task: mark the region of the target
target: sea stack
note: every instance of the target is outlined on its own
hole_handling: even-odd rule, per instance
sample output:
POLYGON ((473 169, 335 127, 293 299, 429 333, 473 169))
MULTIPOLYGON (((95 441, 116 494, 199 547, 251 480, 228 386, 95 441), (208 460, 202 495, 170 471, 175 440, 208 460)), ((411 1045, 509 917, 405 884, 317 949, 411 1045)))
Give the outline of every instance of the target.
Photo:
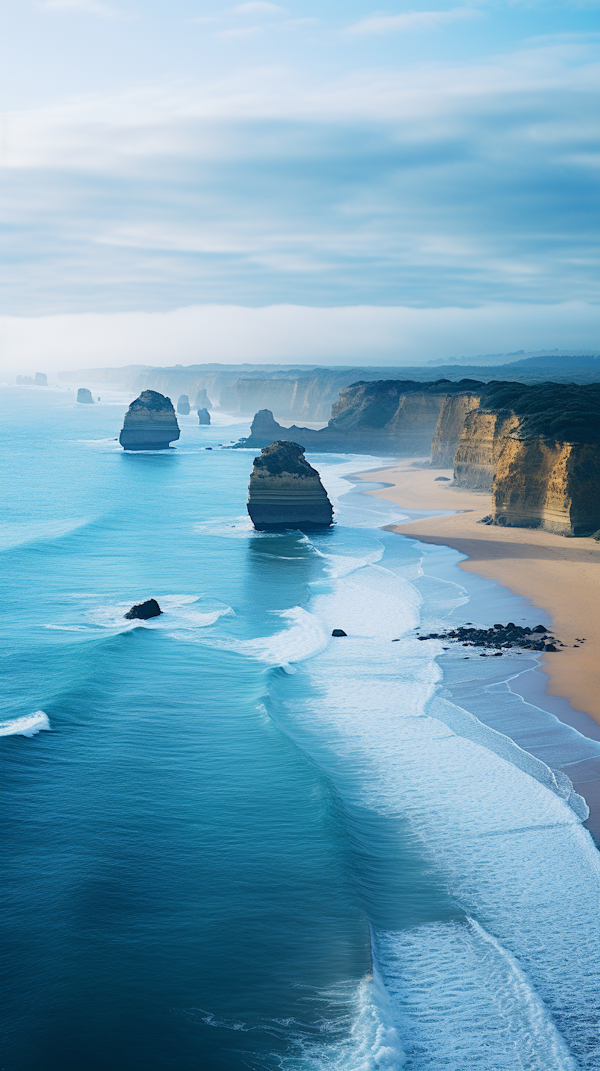
POLYGON ((184 415, 189 415, 190 411, 190 406, 189 399, 188 395, 184 394, 179 397, 177 405, 177 413, 184 415))
POLYGON ((210 414, 206 408, 202 408, 198 410, 198 421, 200 425, 210 425, 211 421, 210 414))
POLYGON ((305 459, 303 446, 290 441, 279 440, 262 449, 262 454, 254 459, 254 467, 250 480, 247 508, 254 527, 258 530, 293 528, 305 529, 330 527, 333 521, 332 507, 318 473, 305 459))
POLYGON ((131 404, 125 416, 124 423, 119 440, 125 450, 149 450, 166 449, 172 441, 179 439, 180 432, 175 413, 171 400, 159 393, 151 390, 145 390, 131 404))
POLYGON ((48 386, 47 380, 47 376, 45 373, 37 372, 35 374, 35 385, 44 386, 48 386))
POLYGON ((202 407, 209 410, 213 407, 208 396, 207 391, 204 387, 203 389, 199 390, 197 394, 195 403, 195 407, 199 412, 202 407))
POLYGON ((124 615, 125 619, 132 619, 147 620, 163 614, 156 600, 152 598, 140 604, 136 604, 124 615))
POLYGON ((92 395, 89 389, 85 388, 79 388, 77 394, 77 402, 84 404, 94 404, 92 395))

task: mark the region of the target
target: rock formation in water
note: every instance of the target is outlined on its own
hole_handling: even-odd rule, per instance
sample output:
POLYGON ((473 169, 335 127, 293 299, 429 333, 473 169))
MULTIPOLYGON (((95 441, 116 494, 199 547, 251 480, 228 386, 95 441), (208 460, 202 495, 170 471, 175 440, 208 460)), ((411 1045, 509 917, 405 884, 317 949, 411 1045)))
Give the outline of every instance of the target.
POLYGON ((47 376, 45 373, 37 372, 35 375, 35 385, 44 386, 48 386, 47 376))
POLYGON ((179 398, 177 404, 177 413, 184 415, 189 415, 190 411, 190 407, 189 398, 187 394, 182 394, 179 398))
POLYGON ((284 528, 297 528, 304 529, 330 527, 333 521, 332 506, 321 482, 319 474, 305 459, 303 446, 290 441, 277 441, 262 449, 261 455, 255 458, 249 486, 248 512, 255 528, 261 530, 284 528))
POLYGON ((84 404, 94 404, 92 395, 89 389, 85 388, 79 388, 77 394, 77 402, 84 404))
POLYGON ((206 388, 201 388, 197 393, 194 407, 198 411, 203 408, 210 410, 212 409, 212 404, 208 396, 206 388))
POLYGON ((158 392, 147 390, 132 402, 126 414, 119 440, 125 450, 155 450, 168 448, 170 443, 180 438, 180 431, 171 400, 158 392))
POLYGON ((211 425, 211 419, 210 414, 206 408, 202 408, 198 410, 198 423, 201 425, 211 425))
POLYGON ((123 616, 127 619, 132 619, 147 620, 162 614, 162 612, 157 601, 153 598, 138 604, 136 604, 123 616))
POLYGON ((34 381, 33 377, 25 375, 18 375, 16 378, 17 385, 34 385, 34 381))

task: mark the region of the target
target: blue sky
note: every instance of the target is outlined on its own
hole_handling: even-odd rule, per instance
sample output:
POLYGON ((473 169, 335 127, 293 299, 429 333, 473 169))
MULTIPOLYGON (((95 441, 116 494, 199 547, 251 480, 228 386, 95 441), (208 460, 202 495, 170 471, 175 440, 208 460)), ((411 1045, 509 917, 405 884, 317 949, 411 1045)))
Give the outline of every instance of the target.
MULTIPOLYGON (((375 335, 384 306, 410 310, 410 323, 440 323, 439 336, 403 348, 400 317, 397 343, 386 342, 377 359, 397 360, 517 348, 598 346, 594 305, 597 295, 599 9, 596 3, 395 3, 380 11, 363 2, 218 4, 198 1, 5 0, 2 18, 2 153, 4 192, 2 311, 12 324, 9 338, 34 338, 32 322, 58 325, 85 315, 157 314, 206 306, 370 309, 375 335), (498 315, 490 316, 487 346, 482 308, 520 309, 500 340, 498 315)), ((350 329, 304 341, 307 360, 344 354, 350 329)), ((281 357, 302 357, 283 335, 281 357)), ((216 353, 212 334, 198 358, 216 353)))

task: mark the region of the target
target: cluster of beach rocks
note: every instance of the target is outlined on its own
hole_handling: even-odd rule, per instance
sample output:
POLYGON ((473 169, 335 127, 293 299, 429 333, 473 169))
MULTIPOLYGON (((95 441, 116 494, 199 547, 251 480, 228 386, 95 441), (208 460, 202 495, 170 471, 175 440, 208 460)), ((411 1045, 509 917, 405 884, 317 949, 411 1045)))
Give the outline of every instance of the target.
POLYGON ((514 648, 536 651, 555 652, 566 645, 550 634, 550 630, 543 625, 539 625, 533 628, 520 626, 510 622, 505 625, 498 623, 489 628, 469 627, 470 623, 455 629, 418 636, 419 640, 433 639, 458 641, 464 646, 481 647, 487 649, 495 649, 495 654, 501 654, 503 650, 514 648))

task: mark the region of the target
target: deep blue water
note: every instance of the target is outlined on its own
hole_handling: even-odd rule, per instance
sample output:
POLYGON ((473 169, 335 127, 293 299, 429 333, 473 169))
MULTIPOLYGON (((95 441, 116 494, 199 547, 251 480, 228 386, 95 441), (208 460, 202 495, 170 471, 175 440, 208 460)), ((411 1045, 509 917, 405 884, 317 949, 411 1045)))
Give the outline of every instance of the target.
MULTIPOLYGON (((537 736, 524 741, 503 681, 525 664, 462 661, 414 638, 415 625, 469 619, 493 621, 502 597, 491 585, 470 595, 444 550, 426 548, 380 529, 395 512, 386 502, 352 492, 343 475, 378 464, 375 460, 312 456, 338 509, 335 530, 316 535, 253 533, 244 510, 252 453, 218 448, 248 431, 244 424, 200 428, 185 417, 178 447, 163 453, 125 454, 116 443, 126 401, 107 394, 94 407, 75 404, 73 392, 13 387, 2 391, 7 525, 3 545, 4 722, 44 711, 51 729, 3 739, 6 1016, 2 1065, 6 1071, 303 1069, 453 1071, 597 1069, 599 856, 581 823, 586 807, 559 769, 558 751, 575 763, 593 758, 598 747, 535 710, 537 736), (123 620, 129 605, 154 595, 166 613, 143 626, 123 620), (444 684, 463 687, 465 705, 459 707, 444 684), (336 625, 350 634, 341 642, 329 637, 336 625)), ((541 617, 524 599, 511 601, 521 619, 541 617)))

